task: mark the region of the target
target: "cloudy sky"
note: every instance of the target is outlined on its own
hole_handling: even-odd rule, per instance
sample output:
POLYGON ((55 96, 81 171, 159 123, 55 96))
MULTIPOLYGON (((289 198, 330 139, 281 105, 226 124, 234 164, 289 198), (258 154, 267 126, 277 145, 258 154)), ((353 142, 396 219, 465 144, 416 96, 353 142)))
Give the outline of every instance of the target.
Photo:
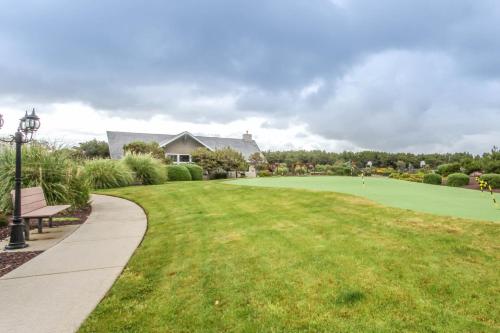
POLYGON ((23 110, 35 106, 42 119, 40 136, 72 143, 96 137, 105 139, 105 130, 116 130, 174 134, 186 130, 196 134, 237 137, 248 129, 263 149, 370 149, 394 151, 462 151, 483 152, 500 143, 500 0, 251 0, 166 1, 162 0, 129 1, 119 0, 87 1, 40 0, 34 1, 0 0, 0 111, 7 122, 1 134, 15 128, 23 110))

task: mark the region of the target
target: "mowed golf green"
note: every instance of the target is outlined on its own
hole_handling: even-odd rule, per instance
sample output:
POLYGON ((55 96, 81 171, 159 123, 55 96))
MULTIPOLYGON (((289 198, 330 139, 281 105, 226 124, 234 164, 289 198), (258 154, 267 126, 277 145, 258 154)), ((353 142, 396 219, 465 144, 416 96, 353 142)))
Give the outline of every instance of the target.
MULTIPOLYGON (((365 177, 365 186, 360 177, 320 176, 308 177, 283 177, 240 179, 228 182, 230 184, 271 187, 304 189, 345 193, 367 198, 383 205, 447 216, 500 222, 500 209, 494 206, 490 193, 467 189, 424 184, 379 177, 365 177)), ((500 205, 500 195, 496 194, 497 201, 500 205)))
POLYGON ((446 217, 382 206, 364 198, 340 193, 291 189, 237 186, 218 181, 174 182, 156 186, 137 186, 103 192, 135 201, 145 209, 148 217, 148 230, 142 243, 113 287, 80 329, 80 332, 201 332, 276 332, 291 333, 316 332, 498 332, 500 326, 499 223, 446 217))

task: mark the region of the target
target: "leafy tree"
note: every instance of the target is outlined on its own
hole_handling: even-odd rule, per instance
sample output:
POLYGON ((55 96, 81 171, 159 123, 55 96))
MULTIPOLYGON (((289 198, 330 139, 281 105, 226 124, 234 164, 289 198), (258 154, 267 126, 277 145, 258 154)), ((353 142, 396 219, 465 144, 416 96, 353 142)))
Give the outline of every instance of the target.
POLYGON ((123 146, 124 151, 135 154, 151 154, 155 158, 159 159, 163 161, 168 161, 165 155, 165 151, 161 148, 157 142, 134 141, 130 143, 123 146))
POLYGON ((249 157, 249 163, 255 167, 258 171, 266 169, 268 169, 268 165, 262 153, 258 152, 256 152, 249 157))
POLYGON ((217 169, 218 165, 216 157, 214 152, 206 148, 199 148, 192 152, 192 159, 196 164, 200 166, 205 170, 211 173, 217 169))
POLYGON ((211 173, 215 172, 219 170, 230 171, 243 171, 247 168, 247 164, 242 154, 230 148, 225 148, 213 151, 211 151, 205 148, 197 148, 192 154, 192 158, 195 163, 199 165, 205 170, 211 173))
POLYGON ((99 141, 96 139, 80 143, 78 146, 73 147, 78 155, 82 156, 82 157, 91 159, 96 158, 110 158, 109 144, 105 141, 99 141))
POLYGON ((219 168, 228 171, 244 171, 247 167, 247 163, 241 153, 228 147, 227 148, 219 149, 215 151, 216 158, 219 168))

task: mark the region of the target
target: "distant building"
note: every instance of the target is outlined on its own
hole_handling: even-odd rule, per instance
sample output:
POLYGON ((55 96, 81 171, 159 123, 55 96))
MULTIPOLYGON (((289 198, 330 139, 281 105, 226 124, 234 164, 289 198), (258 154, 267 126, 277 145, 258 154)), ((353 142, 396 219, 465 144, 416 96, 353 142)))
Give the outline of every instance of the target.
POLYGON ((135 141, 152 142, 157 142, 165 151, 165 155, 169 157, 174 163, 188 163, 192 161, 191 155, 194 150, 201 147, 211 150, 215 150, 229 147, 241 153, 247 161, 251 155, 261 150, 248 132, 243 135, 241 139, 216 137, 196 136, 188 132, 183 132, 177 135, 165 134, 153 134, 141 133, 123 132, 107 131, 107 134, 111 158, 116 159, 120 159, 124 154, 123 146, 135 141))

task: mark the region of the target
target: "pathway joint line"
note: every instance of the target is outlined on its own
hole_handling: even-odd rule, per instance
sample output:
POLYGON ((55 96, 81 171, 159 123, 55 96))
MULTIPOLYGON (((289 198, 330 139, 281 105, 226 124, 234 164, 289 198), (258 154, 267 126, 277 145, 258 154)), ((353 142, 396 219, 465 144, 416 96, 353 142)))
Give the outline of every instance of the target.
POLYGON ((122 237, 113 237, 105 238, 93 239, 89 240, 89 239, 82 240, 66 241, 65 244, 79 243, 92 242, 97 242, 111 240, 131 239, 135 239, 139 237, 137 236, 124 236, 122 237))
POLYGON ((12 277, 4 278, 0 279, 0 284, 2 281, 11 280, 22 279, 34 277, 40 277, 53 275, 68 274, 82 272, 97 270, 113 269, 117 268, 121 268, 125 267, 120 265, 118 266, 113 266, 101 267, 85 269, 78 270, 66 271, 57 272, 41 274, 31 275, 12 277))

